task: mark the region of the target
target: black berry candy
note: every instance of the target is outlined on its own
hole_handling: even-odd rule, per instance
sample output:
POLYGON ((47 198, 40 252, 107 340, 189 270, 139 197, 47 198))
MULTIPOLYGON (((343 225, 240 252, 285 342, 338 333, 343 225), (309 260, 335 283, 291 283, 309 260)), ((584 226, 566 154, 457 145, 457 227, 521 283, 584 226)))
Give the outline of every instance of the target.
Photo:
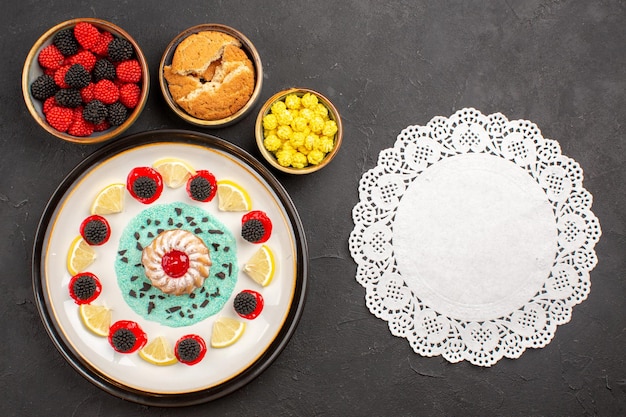
POLYGON ((270 237, 272 230, 272 225, 271 221, 263 211, 258 210, 252 211, 246 214, 242 218, 242 227, 241 236, 247 241, 256 244, 266 242, 270 237))
POLYGON ((136 322, 123 320, 115 323, 110 327, 108 339, 110 344, 117 352, 124 353, 132 353, 143 347, 147 341, 146 335, 136 322))
MULTIPOLYGON (((80 64, 73 64, 67 71, 65 74, 64 80, 67 85, 72 88, 80 89, 85 87, 90 84, 91 78, 90 73, 86 70, 84 66, 80 64)), ((82 103, 82 97, 81 100, 82 103)))
POLYGON ((217 192, 217 183, 215 177, 211 172, 204 170, 198 170, 194 176, 190 177, 187 183, 187 191, 190 197, 194 200, 202 202, 210 202, 215 196, 217 192))
POLYGON ((68 286, 70 295, 77 304, 89 304, 98 297, 101 292, 102 288, 100 281, 95 275, 89 272, 82 272, 72 277, 68 286))
POLYGON ((205 342, 199 335, 191 334, 181 337, 176 343, 174 351, 177 359, 182 363, 188 365, 193 365, 200 362, 204 357, 207 351, 205 342))
POLYGON ((37 78, 33 82, 30 87, 31 93, 35 99, 44 100, 55 95, 59 89, 58 85, 55 82, 53 77, 47 74, 43 74, 37 78))
POLYGON ((67 57, 76 54, 79 50, 79 45, 74 35, 73 28, 69 28, 60 31, 55 34, 53 38, 53 43, 61 53, 63 55, 67 57))
POLYGON ((97 215, 93 215, 86 218, 81 224, 80 229, 80 233, 84 240, 90 245, 95 245, 93 246, 101 245, 107 242, 110 236, 110 227, 107 221, 104 217, 97 215))
POLYGON ((263 298, 261 294, 252 290, 242 290, 235 298, 233 302, 233 306, 237 314, 243 318, 251 320, 257 317, 262 311, 264 304, 263 298))
POLYGON ((123 38, 115 38, 108 44, 108 55, 111 60, 117 62, 127 60, 133 56, 134 50, 132 44, 127 40, 123 38))
POLYGON ((157 171, 150 167, 137 167, 130 172, 127 178, 127 189, 133 198, 144 204, 149 204, 157 200, 161 195, 163 188, 163 183, 161 175, 157 171))

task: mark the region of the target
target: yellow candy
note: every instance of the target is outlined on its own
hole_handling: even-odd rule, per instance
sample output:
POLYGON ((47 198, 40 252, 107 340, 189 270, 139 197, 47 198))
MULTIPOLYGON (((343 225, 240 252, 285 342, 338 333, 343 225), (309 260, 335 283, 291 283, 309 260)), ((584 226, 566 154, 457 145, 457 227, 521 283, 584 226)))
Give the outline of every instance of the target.
POLYGON ((315 148, 315 145, 316 141, 319 141, 319 136, 315 134, 311 134, 306 136, 305 140, 304 145, 308 150, 311 150, 315 148))
POLYGON ((298 116, 297 117, 296 116, 291 124, 291 126, 294 131, 303 132, 308 126, 308 122, 305 118, 298 116))
POLYGON ((324 125, 322 130, 322 134, 326 136, 333 136, 337 131, 338 130, 336 122, 332 120, 328 120, 324 122, 324 125))
POLYGON ((293 131, 289 125, 281 125, 277 130, 276 135, 277 133, 277 137, 283 140, 289 140, 290 136, 291 136, 293 131))
POLYGON ((308 160, 306 155, 300 152, 297 152, 293 155, 291 165, 296 168, 303 168, 308 165, 308 160))
POLYGON ((311 131, 317 134, 321 133, 324 127, 324 120, 318 115, 317 115, 312 119, 310 120, 309 125, 311 131))
POLYGON ((307 156, 310 151, 311 150, 305 147, 307 146, 301 146, 297 148, 297 150, 298 152, 303 154, 307 156))
POLYGON ((284 166, 286 167, 291 165, 293 158, 293 153, 292 151, 284 150, 279 150, 276 154, 277 162, 278 160, 279 165, 284 166))
POLYGON ((322 117, 323 119, 327 119, 328 117, 328 108, 321 103, 319 103, 315 106, 314 110, 315 114, 322 117))
POLYGON ((264 129, 269 130, 273 130, 277 128, 278 126, 278 120, 276 115, 274 114, 268 114, 263 117, 263 125, 264 129))
POLYGON ((284 110, 277 114, 276 113, 277 120, 279 125, 289 125, 293 122, 293 117, 292 113, 288 110, 284 110))
POLYGON ((328 153, 332 150, 334 146, 334 142, 332 138, 333 137, 325 136, 321 136, 319 142, 316 147, 315 149, 316 149, 324 153, 324 154, 328 153))
POLYGON ((271 107, 271 113, 276 114, 278 114, 286 110, 286 105, 284 101, 276 101, 271 107))
POLYGON ((308 108, 312 108, 318 104, 318 97, 313 94, 309 93, 305 93, 302 97, 301 99, 301 103, 303 107, 308 108))
POLYGON ((325 155, 320 151, 318 150, 313 150, 307 155, 307 159, 310 164, 315 165, 319 164, 323 159, 325 155))
POLYGON ((300 101, 301 103, 300 97, 295 94, 290 94, 285 97, 285 103, 287 108, 290 109, 299 109, 300 107, 300 101))
POLYGON ((307 122, 311 120, 315 115, 314 111, 309 108, 304 108, 299 111, 299 117, 304 118, 307 122))
POLYGON ((281 147, 282 143, 282 141, 274 134, 272 134, 267 136, 264 140, 264 145, 268 151, 273 152, 277 150, 281 147))
POLYGON ((303 132, 293 132, 292 136, 290 137, 289 141, 294 148, 298 148, 304 145, 306 136, 303 132))

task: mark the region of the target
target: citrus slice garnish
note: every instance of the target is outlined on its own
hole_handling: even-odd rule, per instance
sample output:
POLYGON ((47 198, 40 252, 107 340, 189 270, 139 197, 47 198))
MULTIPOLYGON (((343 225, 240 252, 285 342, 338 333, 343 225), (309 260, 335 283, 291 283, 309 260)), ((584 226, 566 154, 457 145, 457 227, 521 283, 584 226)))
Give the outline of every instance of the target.
POLYGON ((243 266, 243 271, 253 280, 264 287, 270 284, 275 274, 275 259, 272 250, 266 245, 262 245, 257 252, 256 251, 243 266))
POLYGON ((247 211, 251 210, 252 205, 250 197, 246 190, 242 188, 239 184, 229 180, 221 180, 217 182, 218 187, 217 191, 218 201, 218 210, 223 211, 231 212, 238 211, 247 211))
POLYGON ((88 266, 92 264, 96 258, 96 253, 92 247, 80 236, 77 236, 72 242, 68 251, 67 260, 67 268, 69 273, 73 276, 85 270, 88 266))
POLYGON ((143 347, 139 352, 139 356, 146 361, 153 364, 161 366, 171 365, 177 363, 178 361, 170 344, 166 338, 162 336, 158 336, 143 347))
POLYGON ((115 183, 107 186, 98 193, 91 207, 91 214, 98 214, 100 215, 118 213, 122 211, 124 206, 124 202, 125 184, 121 183, 115 183))
POLYGON ((156 161, 152 166, 152 167, 161 174, 164 182, 169 188, 177 188, 185 184, 190 177, 196 174, 196 171, 185 161, 175 158, 163 158, 156 161))
POLYGON ((109 333, 109 329, 111 322, 111 310, 106 307, 100 305, 84 304, 79 305, 79 315, 85 327, 98 336, 107 337, 109 333))
POLYGON ((234 344, 242 335, 245 329, 245 323, 236 319, 225 317, 220 317, 214 322, 211 340, 211 346, 214 348, 223 348, 234 344))

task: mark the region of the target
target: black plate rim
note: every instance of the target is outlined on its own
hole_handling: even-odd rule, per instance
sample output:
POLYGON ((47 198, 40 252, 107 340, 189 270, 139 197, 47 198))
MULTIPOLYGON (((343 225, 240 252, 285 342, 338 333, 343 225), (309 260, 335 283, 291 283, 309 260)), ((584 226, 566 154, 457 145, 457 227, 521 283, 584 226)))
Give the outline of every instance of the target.
POLYGON ((32 282, 36 306, 44 327, 55 347, 63 357, 79 374, 104 391, 117 397, 144 405, 166 407, 177 407, 195 405, 215 400, 231 393, 246 385, 268 368, 281 353, 293 335, 302 315, 306 298, 309 266, 308 248, 303 226, 294 204, 287 192, 274 175, 256 159, 243 149, 214 135, 187 130, 171 129, 161 129, 135 133, 116 140, 93 152, 68 173, 49 199, 38 224, 32 254, 32 282), (57 207, 70 187, 81 177, 86 170, 106 158, 141 145, 154 143, 187 143, 222 149, 238 157, 247 163, 262 176, 276 193, 284 208, 294 230, 297 256, 296 281, 294 296, 286 319, 277 336, 267 349, 256 361, 240 374, 221 384, 207 389, 179 394, 163 394, 146 392, 122 385, 101 374, 98 370, 83 360, 66 342, 49 311, 47 302, 43 289, 42 255, 47 229, 57 207))

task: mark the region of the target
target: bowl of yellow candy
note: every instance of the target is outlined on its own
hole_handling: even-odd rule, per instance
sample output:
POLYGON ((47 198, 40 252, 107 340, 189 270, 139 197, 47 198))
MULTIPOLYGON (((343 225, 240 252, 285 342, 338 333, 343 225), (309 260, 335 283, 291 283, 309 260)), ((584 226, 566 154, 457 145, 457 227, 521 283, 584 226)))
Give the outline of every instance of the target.
POLYGON ((336 107, 325 97, 316 91, 305 88, 291 88, 277 93, 267 100, 260 110, 256 121, 255 130, 256 141, 262 155, 273 167, 283 172, 294 174, 306 174, 314 172, 328 165, 338 152, 342 141, 343 131, 341 119, 336 107))

